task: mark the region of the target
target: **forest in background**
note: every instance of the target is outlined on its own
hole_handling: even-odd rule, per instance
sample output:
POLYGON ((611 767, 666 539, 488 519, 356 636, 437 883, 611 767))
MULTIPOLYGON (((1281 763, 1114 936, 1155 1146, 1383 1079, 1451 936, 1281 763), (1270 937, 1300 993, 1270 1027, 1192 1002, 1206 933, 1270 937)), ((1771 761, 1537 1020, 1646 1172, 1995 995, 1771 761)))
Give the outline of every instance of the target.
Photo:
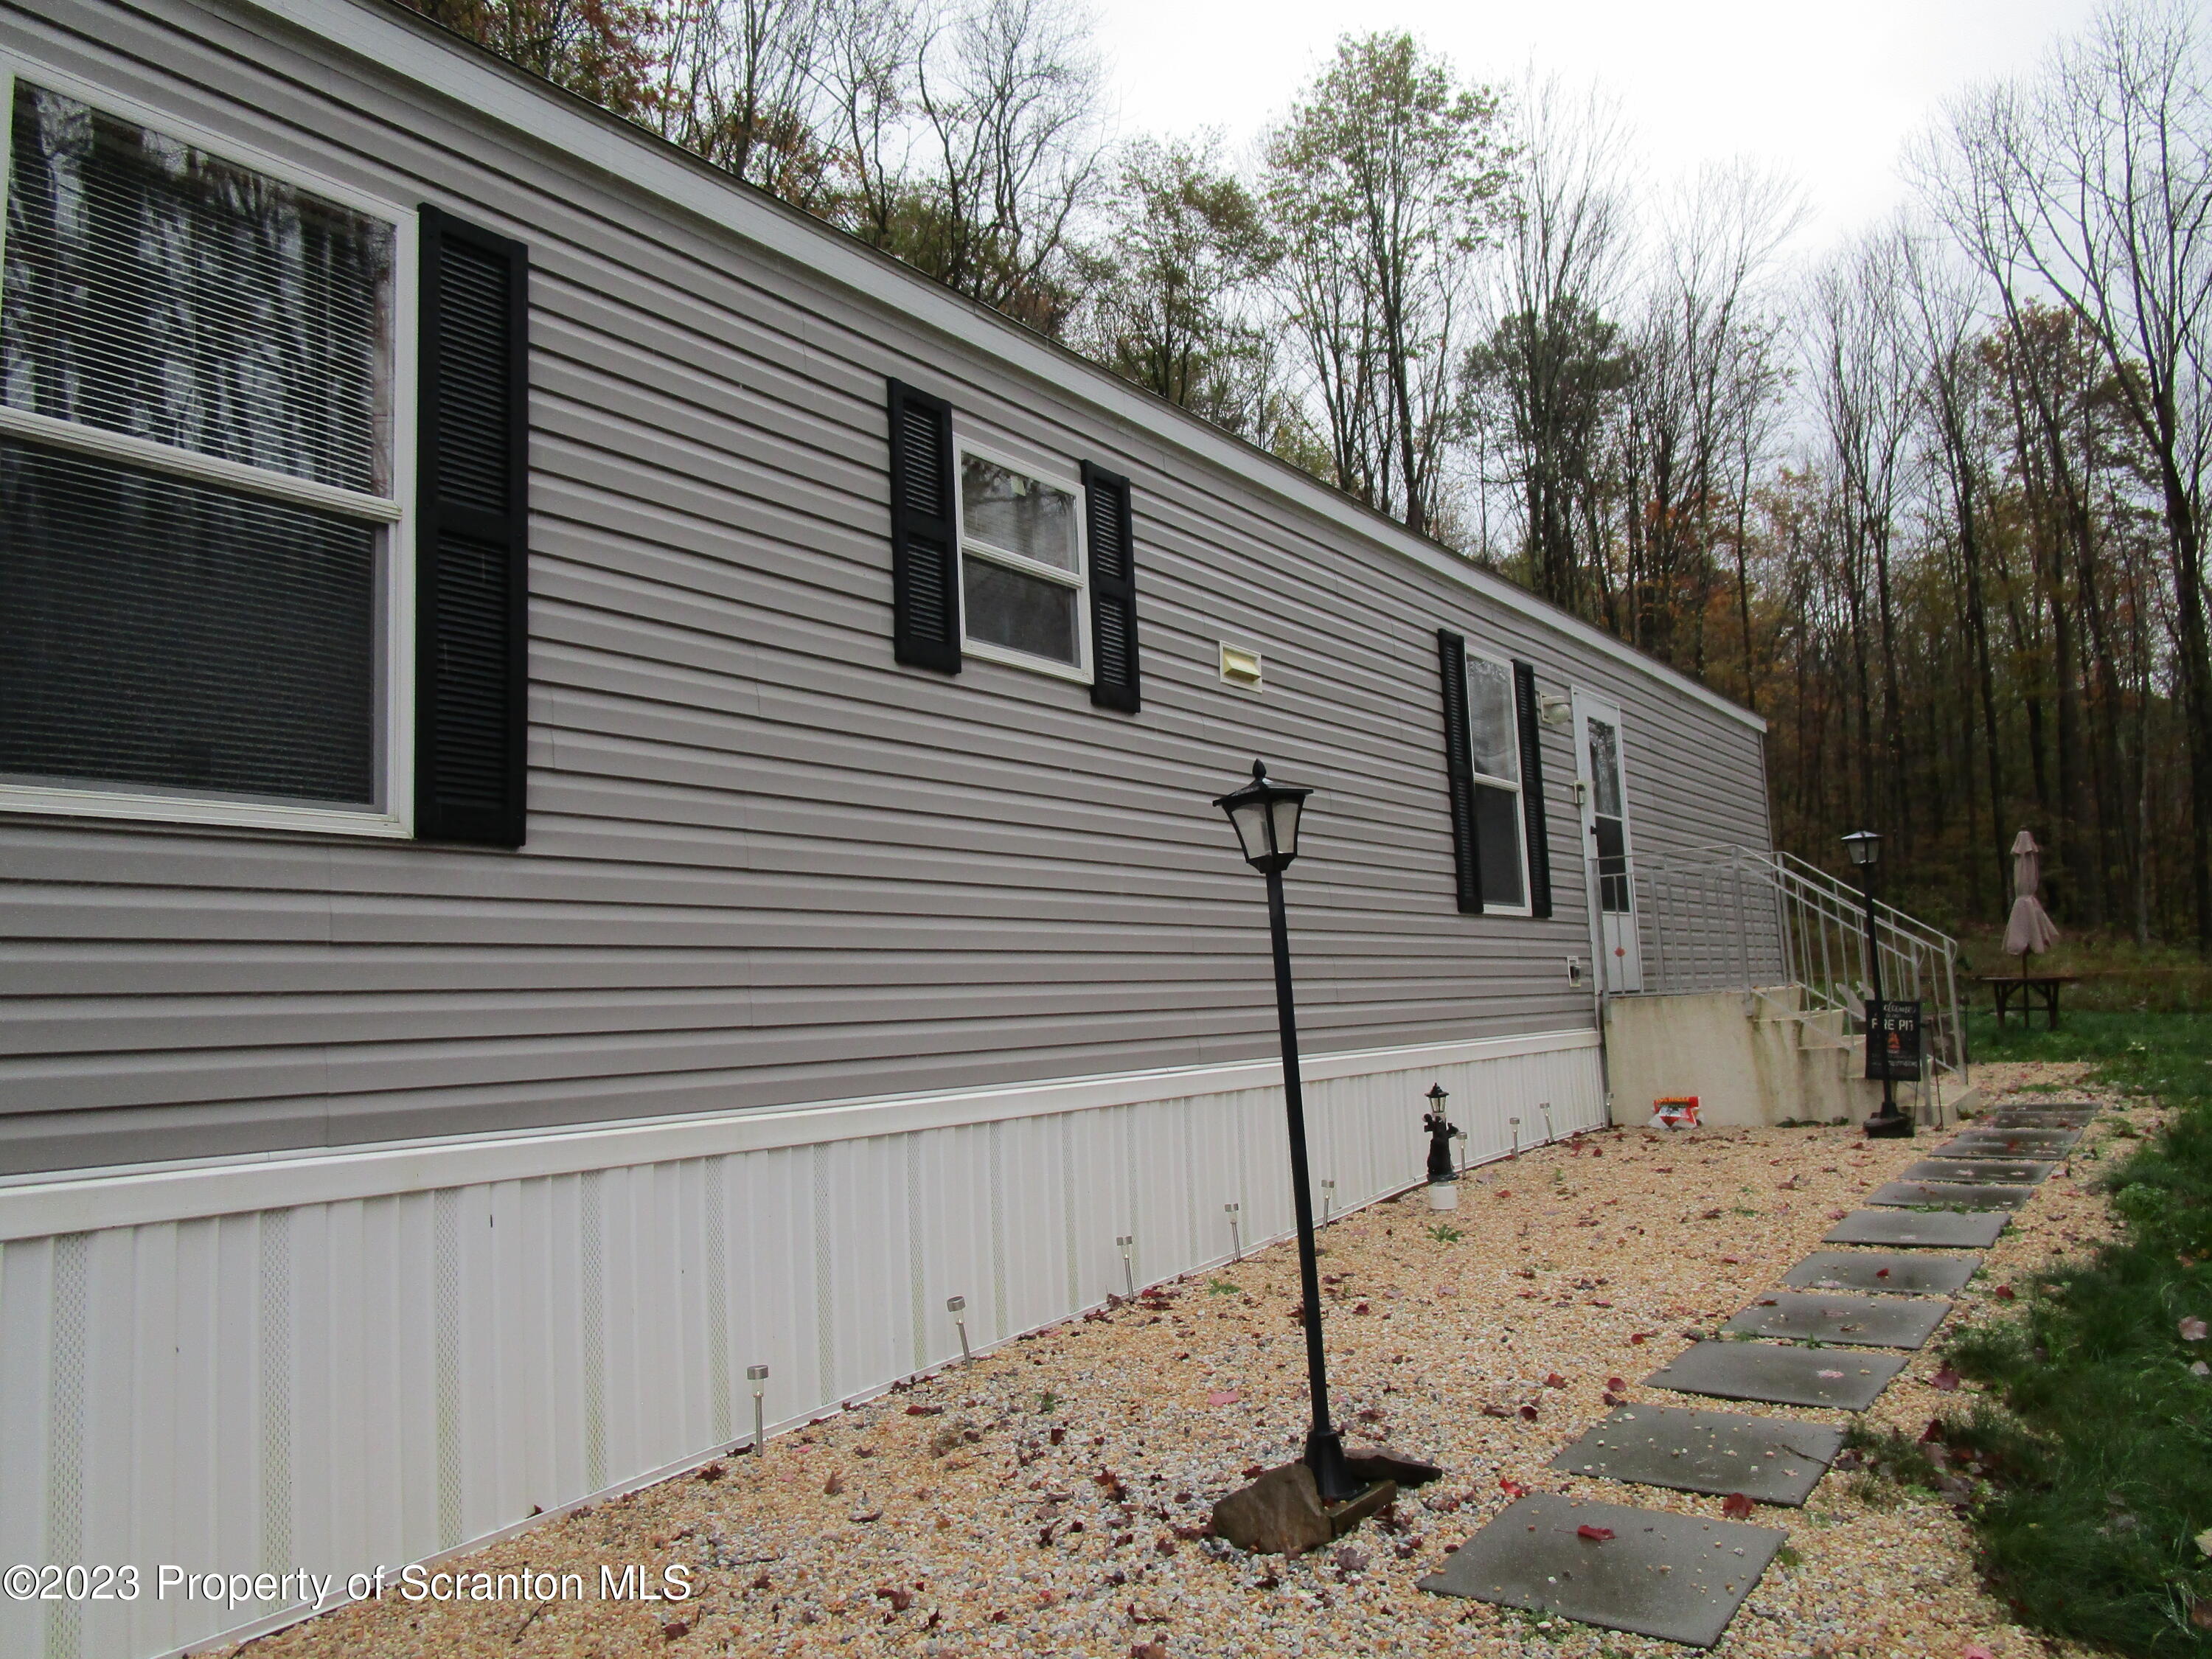
POLYGON ((1788 252, 1804 212, 1795 184, 1745 159, 1655 184, 1612 100, 1539 75, 1485 83, 1403 33, 1348 34, 1247 155, 1212 134, 1112 137, 1093 27, 1072 0, 411 0, 427 15, 1084 355, 1636 645, 1765 715, 1778 844, 1833 869, 1843 830, 1882 830, 1887 894, 1949 927, 1999 922, 2010 899, 2009 842, 2026 826, 2045 844, 2045 904, 2072 930, 2212 950, 2212 659, 2208 659, 2202 494, 2212 454, 2212 51, 2187 0, 2118 0, 2027 76, 1960 91, 1910 150, 1911 206, 1811 260, 1788 252))

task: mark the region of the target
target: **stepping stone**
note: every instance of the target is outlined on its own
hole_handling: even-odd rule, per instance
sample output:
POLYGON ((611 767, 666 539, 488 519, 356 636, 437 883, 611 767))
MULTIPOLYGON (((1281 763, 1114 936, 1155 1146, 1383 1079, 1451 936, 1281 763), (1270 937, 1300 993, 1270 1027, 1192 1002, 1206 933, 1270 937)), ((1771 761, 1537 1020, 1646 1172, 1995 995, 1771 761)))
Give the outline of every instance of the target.
POLYGON ((1644 1379, 1644 1384, 1684 1393, 1773 1403, 1864 1410, 1907 1362, 1904 1354, 1857 1351, 1849 1352, 1759 1342, 1705 1340, 1695 1344, 1667 1366, 1644 1379))
POLYGON ((1993 1245, 2009 1221, 2003 1212, 1919 1212, 1896 1210, 1863 1210, 1852 1212, 1822 1237, 1824 1243, 1929 1248, 1985 1248, 1993 1245))
POLYGON ((1765 1503, 1802 1506, 1843 1443, 1841 1431, 1793 1419, 1650 1405, 1621 1406, 1553 1459, 1551 1466, 1568 1472, 1637 1484, 1722 1495, 1740 1493, 1765 1503))
POLYGON ((1904 1295, 1950 1295, 1965 1286, 1979 1264, 1980 1256, 1902 1255, 1867 1251, 1826 1251, 1814 1253, 1790 1270, 1783 1281, 1792 1288, 1821 1290, 1835 1289, 1904 1295))
POLYGON ((2087 1106, 2014 1105, 2002 1108, 1972 1121, 1976 1125, 1997 1127, 2084 1127, 2096 1115, 2096 1109, 2087 1106))
POLYGON ((1727 1334, 1808 1340, 1851 1346, 1918 1349, 1951 1310, 1949 1302, 1938 1299, 1853 1297, 1846 1295, 1781 1291, 1739 1312, 1721 1328, 1727 1334))
POLYGON ((1557 1494, 1533 1493, 1510 1504, 1447 1559, 1443 1571, 1417 1581, 1421 1589, 1536 1611, 1587 1624, 1701 1647, 1715 1644, 1787 1535, 1778 1529, 1601 1503, 1577 1503, 1557 1494), (1579 1530, 1586 1528, 1612 1534, 1594 1539, 1579 1530))
POLYGON ((2081 1139, 2079 1129, 2000 1128, 1996 1129, 1969 1128, 1935 1150, 1933 1156, 1954 1159, 1974 1158, 2027 1159, 2057 1158, 2069 1151, 2081 1139))
POLYGON ((1921 1160, 1899 1172, 1899 1180, 1978 1184, 2039 1185, 2055 1168, 2054 1162, 1984 1158, 1962 1159, 1936 1157, 1921 1160))
POLYGON ((2033 1197, 2036 1189, 2031 1186, 1983 1184, 1903 1180, 1887 1182, 1868 1196, 1867 1203, 1879 1206, 1905 1207, 1928 1206, 1972 1210, 2017 1210, 2033 1197))

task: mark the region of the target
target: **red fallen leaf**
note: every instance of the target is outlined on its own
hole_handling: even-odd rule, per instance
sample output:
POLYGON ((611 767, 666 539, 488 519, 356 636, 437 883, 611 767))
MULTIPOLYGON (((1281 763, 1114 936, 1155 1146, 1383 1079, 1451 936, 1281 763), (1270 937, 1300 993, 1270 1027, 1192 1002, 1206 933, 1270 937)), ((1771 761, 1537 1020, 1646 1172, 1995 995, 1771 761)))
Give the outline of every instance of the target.
POLYGON ((1498 1419, 1510 1419, 1512 1414, 1507 1408, 1491 1403, 1486 1403, 1480 1408, 1482 1415, 1498 1419))
POLYGON ((1499 1188, 1496 1195, 1501 1200, 1509 1198, 1513 1195, 1510 1189, 1499 1188))
POLYGON ((1754 1509, 1753 1502, 1743 1492, 1733 1492, 1725 1497, 1722 1505, 1723 1515, 1729 1518, 1741 1520, 1751 1516, 1754 1509))
POLYGON ((1220 1407, 1237 1403, 1241 1398, 1241 1393, 1233 1389, 1217 1389, 1209 1392, 1206 1397, 1206 1403, 1212 1407, 1220 1407))
POLYGON ((1996 1659, 1996 1656, 1984 1645, 1977 1643, 1967 1644, 1962 1651, 1961 1659, 1996 1659))
POLYGON ((874 1592, 875 1596, 887 1601, 894 1612, 903 1612, 912 1605, 914 1596, 912 1592, 899 1587, 879 1587, 874 1592))
POLYGON ((824 1495, 832 1497, 841 1494, 844 1489, 844 1483, 840 1474, 833 1470, 826 1480, 823 1489, 824 1495))
POLYGON ((1887 1267, 1877 1269, 1875 1276, 1880 1279, 1885 1279, 1890 1276, 1892 1270, 1887 1267))
POLYGON ((1168 1650, 1164 1645, 1153 1643, 1146 1643, 1134 1645, 1131 1651, 1131 1659, 1169 1659, 1168 1650))
POLYGON ((751 1581, 749 1588, 754 1590, 762 1591, 769 1589, 771 1586, 769 1576, 764 1572, 751 1581))
POLYGON ((1828 1218, 1833 1221, 1839 1221, 1847 1218, 1849 1212, 1842 1210, 1832 1210, 1828 1214, 1828 1218))
POLYGON ((678 1618, 661 1626, 661 1632, 665 1642, 673 1642, 690 1633, 692 1626, 688 1620, 678 1618))
POLYGON ((1613 1540, 1615 1534, 1612 1528, 1583 1524, 1577 1528, 1577 1537, 1590 1541, 1606 1541, 1613 1540))
POLYGON ((1546 1386, 1555 1389, 1560 1389, 1566 1386, 1566 1381, 1558 1371, 1548 1372, 1546 1380, 1546 1386))
POLYGON ((1606 1387, 1608 1390, 1618 1393, 1625 1391, 1627 1386, 1624 1379, 1618 1376, 1610 1376, 1607 1380, 1606 1387))
POLYGON ((1103 1489, 1109 1501, 1118 1503, 1123 1501, 1127 1495, 1126 1485, 1116 1474, 1109 1469, 1103 1468, 1093 1479, 1103 1489))
POLYGON ((1919 1443, 1929 1444, 1942 1443, 1945 1437, 1945 1428, 1941 1419, 1931 1419, 1918 1437, 1919 1443))
POLYGON ((1370 1312, 1370 1307, 1369 1302, 1362 1301, 1355 1304, 1352 1310, 1354 1315, 1364 1315, 1370 1312))
POLYGON ((2010 1284, 2002 1284, 1993 1288, 1992 1294, 1996 1299, 2010 1302, 2016 1299, 2016 1294, 2010 1284))
POLYGON ((1527 1496, 1531 1489, 1525 1485, 1510 1478, 1500 1478, 1498 1486, 1510 1497, 1516 1499, 1527 1496))
POLYGON ((1650 1334, 1646 1333, 1635 1333, 1631 1335, 1629 1340, 1632 1345, 1642 1345, 1647 1340, 1650 1334))
POLYGON ((1242 1478, 1249 1480, 1255 1480, 1267 1472, 1262 1466, 1254 1465, 1247 1468, 1242 1471, 1242 1478))
POLYGON ((1772 1307, 1779 1305, 1778 1300, 1774 1298, 1766 1298, 1759 1300, 1756 1305, 1763 1307, 1772 1307))
POLYGON ((1726 1265, 1741 1265, 1741 1259, 1731 1255, 1724 1255, 1718 1258, 1721 1263, 1726 1265))
POLYGON ((944 1409, 943 1406, 922 1405, 916 1404, 905 1407, 905 1414, 911 1416, 922 1417, 942 1414, 944 1409))
POLYGON ((1607 1389, 1601 1394, 1601 1402, 1608 1407, 1619 1407, 1627 1403, 1626 1397, 1607 1389))
POLYGON ((1532 1422, 1537 1420, 1539 1413, 1536 1407, 1533 1404, 1524 1404, 1519 1407, 1519 1414, 1522 1419, 1532 1422))
POLYGON ((2201 1630, 2212 1630, 2212 1599, 2192 1597, 2189 1607, 2189 1619, 2192 1626, 2201 1630))
POLYGON ((1929 1379, 1929 1385, 1937 1390, 1947 1392, 1954 1391, 1960 1387, 1960 1378, 1955 1369, 1947 1363, 1940 1367, 1929 1379))

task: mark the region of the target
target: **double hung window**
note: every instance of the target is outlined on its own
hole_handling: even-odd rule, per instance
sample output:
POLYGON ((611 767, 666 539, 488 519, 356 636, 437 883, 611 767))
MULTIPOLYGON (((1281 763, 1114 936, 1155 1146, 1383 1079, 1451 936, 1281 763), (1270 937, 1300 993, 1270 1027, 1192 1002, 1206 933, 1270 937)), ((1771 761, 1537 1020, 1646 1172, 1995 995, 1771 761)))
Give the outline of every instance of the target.
POLYGON ((1073 479, 1058 480, 969 447, 960 453, 959 534, 963 648, 970 652, 1087 682, 1091 678, 1089 599, 1082 483, 1073 479))
POLYGON ((401 379, 410 224, 237 161, 0 65, 0 103, 6 110, 4 245, 0 245, 0 806, 404 834, 409 808, 404 693, 407 666, 408 406, 401 379))
POLYGON ((1513 672, 1509 663, 1468 650, 1466 659, 1468 738, 1472 769, 1474 830, 1478 847, 1483 906, 1486 911, 1525 911, 1528 904, 1523 837, 1522 781, 1513 672))

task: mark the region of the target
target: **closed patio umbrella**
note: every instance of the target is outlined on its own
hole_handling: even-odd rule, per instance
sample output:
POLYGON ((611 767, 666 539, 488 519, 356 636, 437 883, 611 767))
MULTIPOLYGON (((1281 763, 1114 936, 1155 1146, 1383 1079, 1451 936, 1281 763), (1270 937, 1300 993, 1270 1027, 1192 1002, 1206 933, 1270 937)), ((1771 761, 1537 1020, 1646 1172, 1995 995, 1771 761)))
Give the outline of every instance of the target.
POLYGON ((2040 878, 2040 849, 2029 830, 2021 830, 2011 848, 2014 868, 2014 897, 2003 939, 2004 951, 2021 957, 2023 978, 2027 972, 2027 956, 2047 951, 2057 939, 2057 931, 2037 897, 2040 878))

